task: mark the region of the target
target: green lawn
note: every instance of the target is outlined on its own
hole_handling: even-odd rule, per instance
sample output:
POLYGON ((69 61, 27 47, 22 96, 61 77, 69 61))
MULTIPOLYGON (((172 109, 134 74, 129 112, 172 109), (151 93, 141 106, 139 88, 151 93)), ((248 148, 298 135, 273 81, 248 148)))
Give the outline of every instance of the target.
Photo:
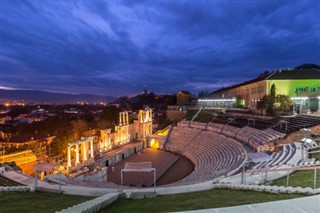
MULTIPOLYGON (((313 154, 311 154, 311 158, 315 158, 316 160, 320 160, 320 152, 319 153, 313 153, 313 154)), ((317 150, 314 150, 314 151, 320 151, 320 149, 317 148, 317 150)), ((320 143, 320 142, 319 142, 320 143)), ((320 145, 320 144, 319 145, 320 145)))
POLYGON ((28 213, 52 213, 74 205, 94 198, 90 197, 75 196, 56 194, 47 193, 31 192, 0 192, 0 213, 15 213, 19 212, 28 213))
MULTIPOLYGON (((314 170, 306 170, 302 171, 298 171, 290 175, 289 180, 289 186, 296 187, 309 187, 313 188, 313 184, 314 170)), ((270 185, 285 186, 286 186, 286 177, 285 177, 271 183, 270 185)), ((317 186, 319 189, 320 185, 320 170, 317 170, 317 186)), ((315 153, 311 155, 311 158, 315 158, 316 160, 320 160, 320 153, 315 153)))
MULTIPOLYGON (((289 180, 289 186, 296 187, 309 187, 313 188, 313 183, 314 171, 312 170, 308 170, 310 171, 298 171, 290 175, 289 180)), ((271 183, 270 185, 285 186, 286 186, 286 177, 285 177, 271 183)), ((318 170, 317 173, 317 188, 319 188, 320 186, 320 170, 318 170)))
POLYGON ((249 191, 233 190, 217 189, 219 190, 213 190, 198 192, 174 195, 160 196, 152 198, 145 198, 140 200, 136 200, 128 199, 124 198, 120 199, 109 206, 99 211, 100 213, 105 212, 162 212, 181 211, 201 209, 214 208, 240 205, 264 202, 296 198, 301 197, 304 195, 294 194, 275 194, 260 192, 249 191))

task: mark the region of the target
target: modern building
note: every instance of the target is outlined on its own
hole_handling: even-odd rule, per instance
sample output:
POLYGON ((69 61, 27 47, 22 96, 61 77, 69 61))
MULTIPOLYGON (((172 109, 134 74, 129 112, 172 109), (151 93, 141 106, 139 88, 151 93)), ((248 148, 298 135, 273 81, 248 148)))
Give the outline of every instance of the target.
POLYGON ((241 102, 243 106, 249 109, 257 110, 257 104, 265 95, 269 95, 271 87, 274 83, 276 90, 276 95, 280 94, 287 95, 294 101, 294 110, 299 113, 306 111, 320 111, 320 70, 279 70, 277 71, 263 73, 256 78, 245 82, 228 87, 220 89, 209 94, 209 99, 202 99, 198 100, 198 104, 203 106, 222 107, 231 107, 235 105, 237 98, 241 102))

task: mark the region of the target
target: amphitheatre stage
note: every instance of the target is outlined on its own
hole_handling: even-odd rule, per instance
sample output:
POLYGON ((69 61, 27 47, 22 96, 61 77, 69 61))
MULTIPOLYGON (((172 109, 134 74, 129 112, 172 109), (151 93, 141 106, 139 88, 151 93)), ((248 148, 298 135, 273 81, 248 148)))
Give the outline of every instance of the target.
MULTIPOLYGON (((124 167, 125 163, 130 162, 152 162, 152 167, 156 169, 156 175, 157 185, 161 185, 171 183, 183 178, 192 172, 193 168, 192 163, 183 157, 172 153, 161 150, 148 148, 143 150, 140 154, 138 153, 134 154, 118 163, 114 167, 114 172, 111 166, 108 169, 108 182, 112 182, 116 184, 120 185, 121 181, 121 171, 124 167), (179 164, 184 169, 182 170, 175 167, 175 164, 179 164), (172 170, 173 166, 176 169, 172 170)), ((125 186, 131 186, 148 187, 153 186, 153 173, 151 172, 148 173, 144 172, 143 173, 137 172, 131 172, 123 174, 125 186)))

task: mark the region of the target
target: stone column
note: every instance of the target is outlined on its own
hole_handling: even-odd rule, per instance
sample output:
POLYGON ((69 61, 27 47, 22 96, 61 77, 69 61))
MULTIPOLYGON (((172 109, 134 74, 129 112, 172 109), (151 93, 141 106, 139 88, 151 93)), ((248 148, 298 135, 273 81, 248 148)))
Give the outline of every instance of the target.
POLYGON ((71 148, 69 145, 67 148, 67 166, 70 167, 71 167, 71 148))
POLYGON ((107 134, 105 134, 104 137, 104 150, 108 149, 106 148, 107 146, 106 142, 107 144, 107 134))
POLYGON ((144 113, 142 111, 140 119, 140 123, 143 123, 143 115, 144 113))
POLYGON ((320 112, 320 95, 318 98, 318 110, 316 111, 320 112))
POLYGON ((129 142, 128 137, 129 132, 128 131, 128 125, 125 130, 125 139, 127 143, 129 142))
POLYGON ((35 190, 38 186, 38 172, 36 169, 35 174, 35 190))
POLYGON ((44 180, 44 171, 40 171, 40 180, 44 180))
POLYGON ((83 157, 83 161, 86 161, 87 159, 87 142, 83 142, 85 143, 82 143, 82 147, 83 157))
POLYGON ((127 126, 129 124, 128 111, 126 114, 126 120, 127 126))
POLYGON ((77 164, 81 163, 79 161, 79 146, 80 145, 76 144, 76 164, 77 164))
POLYGON ((91 139, 90 142, 90 154, 91 158, 94 158, 94 154, 93 145, 93 139, 91 139))
POLYGON ((119 116, 119 125, 123 124, 122 123, 122 113, 120 111, 119 116))
POLYGON ((147 120, 151 121, 152 119, 152 112, 150 108, 149 113, 149 119, 147 120))

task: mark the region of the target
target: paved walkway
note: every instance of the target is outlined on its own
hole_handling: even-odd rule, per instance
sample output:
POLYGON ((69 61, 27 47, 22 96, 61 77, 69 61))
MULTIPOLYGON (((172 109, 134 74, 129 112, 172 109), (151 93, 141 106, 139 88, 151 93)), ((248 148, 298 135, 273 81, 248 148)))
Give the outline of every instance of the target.
POLYGON ((219 208, 215 208, 202 210, 188 211, 183 212, 190 213, 208 213, 212 212, 217 213, 260 213, 281 212, 288 213, 286 212, 295 213, 320 213, 320 195, 316 195, 314 196, 306 197, 287 200, 269 202, 263 203, 246 205, 231 207, 219 208))
MULTIPOLYGON (((211 180, 206 182, 198 183, 190 185, 175 186, 165 187, 156 187, 156 193, 159 195, 174 194, 190 192, 200 191, 212 189, 215 187, 211 180)), ((62 185, 61 188, 64 194, 78 195, 89 196, 100 196, 104 194, 114 192, 118 192, 120 189, 97 188, 80 186, 68 185, 62 185)), ((30 186, 34 187, 34 183, 35 179, 33 177, 19 173, 10 171, 11 172, 6 172, 2 174, 5 177, 21 184, 30 186)), ((154 187, 148 187, 146 188, 124 188, 123 192, 126 193, 136 192, 143 193, 154 192, 154 187)), ((38 186, 42 188, 50 189, 55 190, 59 190, 59 185, 55 184, 51 184, 47 182, 38 180, 38 186)))

